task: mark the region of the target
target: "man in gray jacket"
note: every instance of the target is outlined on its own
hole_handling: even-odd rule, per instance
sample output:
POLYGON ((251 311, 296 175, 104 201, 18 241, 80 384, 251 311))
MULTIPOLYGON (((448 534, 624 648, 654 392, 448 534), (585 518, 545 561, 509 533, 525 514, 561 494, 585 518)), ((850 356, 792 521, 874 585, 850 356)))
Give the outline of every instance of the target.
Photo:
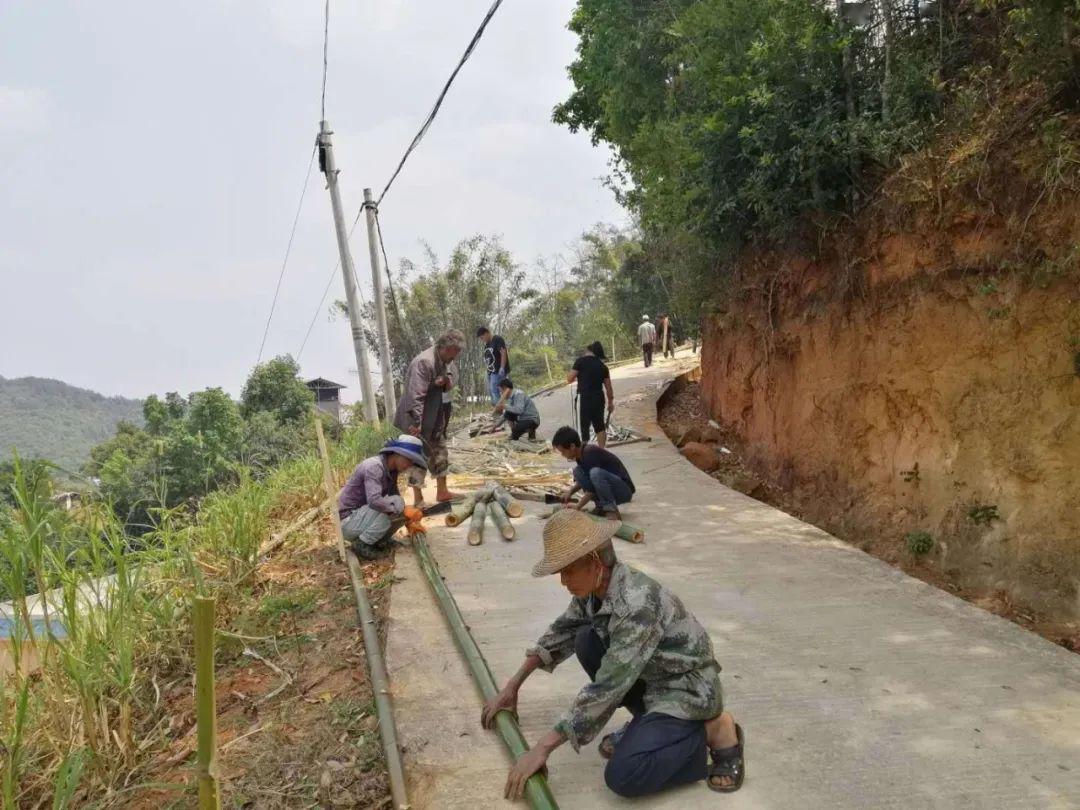
MULTIPOLYGON (((418 355, 410 362, 394 418, 394 425, 404 432, 420 438, 424 444, 429 472, 436 478, 436 498, 438 502, 451 501, 456 495, 447 489, 446 478, 448 463, 446 434, 451 412, 451 390, 457 381, 459 373, 457 359, 465 345, 464 334, 452 328, 440 335, 435 344, 418 355)), ((420 507, 424 504, 421 488, 413 482, 414 506, 420 507)))
POLYGON ((652 364, 652 358, 654 345, 657 339, 656 327, 650 321, 648 315, 643 315, 643 320, 641 324, 638 328, 638 333, 639 343, 642 347, 644 362, 644 367, 649 368, 652 364))

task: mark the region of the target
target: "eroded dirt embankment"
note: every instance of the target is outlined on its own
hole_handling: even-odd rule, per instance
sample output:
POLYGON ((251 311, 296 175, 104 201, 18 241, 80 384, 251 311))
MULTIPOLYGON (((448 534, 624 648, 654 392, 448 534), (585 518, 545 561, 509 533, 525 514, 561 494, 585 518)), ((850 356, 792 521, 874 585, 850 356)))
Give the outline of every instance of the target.
POLYGON ((770 257, 771 270, 746 283, 738 299, 703 323, 701 395, 708 413, 741 438, 747 465, 785 493, 804 518, 877 553, 903 551, 908 532, 926 531, 935 543, 927 559, 950 579, 967 587, 994 588, 1015 602, 1065 619, 1080 616, 1080 293, 1075 268, 1080 232, 1075 219, 1057 232, 1054 256, 1023 272, 1009 266, 1009 245, 992 223, 957 221, 933 238, 914 232, 864 241, 857 260, 818 262, 789 257, 770 257))

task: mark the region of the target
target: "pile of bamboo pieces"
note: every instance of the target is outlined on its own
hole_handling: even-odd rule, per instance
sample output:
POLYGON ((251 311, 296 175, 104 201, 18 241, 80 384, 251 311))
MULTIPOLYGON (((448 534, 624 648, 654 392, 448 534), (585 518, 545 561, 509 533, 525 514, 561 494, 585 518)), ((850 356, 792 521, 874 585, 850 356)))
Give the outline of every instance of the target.
POLYGON ((482 544, 487 518, 495 525, 504 540, 514 540, 516 533, 510 519, 520 517, 524 511, 522 505, 500 484, 489 481, 483 486, 467 496, 465 500, 453 507, 446 518, 446 525, 452 527, 460 525, 466 520, 470 520, 467 538, 470 545, 476 546, 482 544))

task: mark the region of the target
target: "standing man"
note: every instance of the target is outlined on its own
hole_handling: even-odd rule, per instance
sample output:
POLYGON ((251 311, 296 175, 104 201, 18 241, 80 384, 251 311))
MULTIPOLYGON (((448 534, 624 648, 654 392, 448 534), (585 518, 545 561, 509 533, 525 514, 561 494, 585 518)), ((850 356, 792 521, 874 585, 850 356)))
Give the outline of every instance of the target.
POLYGON ((499 402, 500 397, 499 382, 510 373, 510 367, 507 344, 502 336, 492 334, 491 330, 486 326, 482 326, 477 329, 476 336, 485 344, 484 353, 484 359, 488 377, 488 390, 493 405, 499 402))
POLYGON ((572 427, 564 426, 557 430, 552 439, 552 444, 556 451, 566 459, 575 463, 572 473, 575 484, 563 493, 562 498, 565 507, 582 510, 594 499, 597 505, 592 513, 617 521, 622 519, 617 506, 630 502, 636 490, 635 486, 625 466, 615 454, 595 445, 582 445, 581 437, 572 427), (570 501, 579 490, 585 492, 575 506, 570 501))
POLYGON ((653 324, 649 320, 649 315, 643 315, 643 320, 641 324, 638 328, 639 343, 642 347, 645 368, 651 367, 652 362, 653 348, 656 341, 656 330, 653 324))
POLYGON ((657 326, 660 342, 660 348, 664 357, 674 356, 674 343, 673 326, 670 317, 665 313, 660 316, 657 326))
POLYGON ((527 433, 531 440, 536 440, 536 431, 539 426, 539 412, 533 400, 523 390, 515 389, 513 381, 507 377, 499 382, 499 388, 501 393, 500 400, 496 405, 494 411, 502 416, 497 425, 501 425, 503 421, 511 421, 511 440, 516 440, 527 433))
POLYGON ((403 525, 422 528, 422 512, 412 507, 406 507, 399 493, 397 480, 400 474, 426 469, 427 465, 421 440, 411 435, 403 435, 397 439, 388 441, 378 454, 361 462, 356 468, 339 494, 338 508, 343 536, 360 559, 372 560, 389 550, 393 533, 403 525))
POLYGON ((584 354, 576 360, 567 377, 567 383, 578 383, 579 415, 581 434, 584 438, 584 442, 588 442, 590 427, 596 432, 597 445, 605 447, 607 425, 614 407, 613 390, 609 370, 604 362, 606 358, 602 344, 598 341, 593 341, 586 349, 584 354), (607 403, 607 414, 604 408, 605 394, 607 403))
MULTIPOLYGON (((544 557, 531 571, 537 577, 556 574, 573 597, 567 609, 528 651, 521 667, 497 695, 484 703, 481 726, 491 729, 500 710, 516 713, 520 686, 537 668, 549 672, 575 654, 589 679, 549 732, 516 761, 509 774, 504 794, 508 800, 522 797, 528 778, 544 768, 551 752, 568 741, 576 752, 595 738, 620 706, 629 710, 633 720, 601 740, 600 755, 609 761, 604 771, 605 784, 617 795, 628 798, 655 794, 668 788, 704 780, 711 790, 725 793, 739 790, 745 778, 744 732, 724 708, 718 665, 709 635, 676 594, 647 575, 619 561, 610 543, 618 524, 563 510, 553 515, 543 530, 544 557)), ((680 806, 698 804, 686 795, 680 806)))
MULTIPOLYGON (((457 358, 465 346, 465 337, 459 330, 451 329, 439 336, 434 346, 420 353, 410 362, 404 382, 402 394, 395 413, 394 424, 401 430, 422 440, 426 451, 428 469, 436 479, 437 489, 436 498, 439 503, 452 500, 457 495, 448 490, 446 483, 448 464, 446 433, 451 411, 451 390, 459 377, 457 358)), ((424 502, 421 488, 413 479, 414 506, 420 508, 424 502)))

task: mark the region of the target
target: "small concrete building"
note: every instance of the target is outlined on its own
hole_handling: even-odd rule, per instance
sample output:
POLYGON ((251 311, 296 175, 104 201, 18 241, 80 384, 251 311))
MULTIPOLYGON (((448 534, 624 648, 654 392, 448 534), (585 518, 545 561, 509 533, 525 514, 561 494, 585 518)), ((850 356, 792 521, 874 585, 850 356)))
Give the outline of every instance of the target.
POLYGON ((339 391, 347 386, 322 378, 316 378, 305 382, 305 385, 314 393, 318 409, 333 416, 336 420, 340 421, 340 410, 339 391))

